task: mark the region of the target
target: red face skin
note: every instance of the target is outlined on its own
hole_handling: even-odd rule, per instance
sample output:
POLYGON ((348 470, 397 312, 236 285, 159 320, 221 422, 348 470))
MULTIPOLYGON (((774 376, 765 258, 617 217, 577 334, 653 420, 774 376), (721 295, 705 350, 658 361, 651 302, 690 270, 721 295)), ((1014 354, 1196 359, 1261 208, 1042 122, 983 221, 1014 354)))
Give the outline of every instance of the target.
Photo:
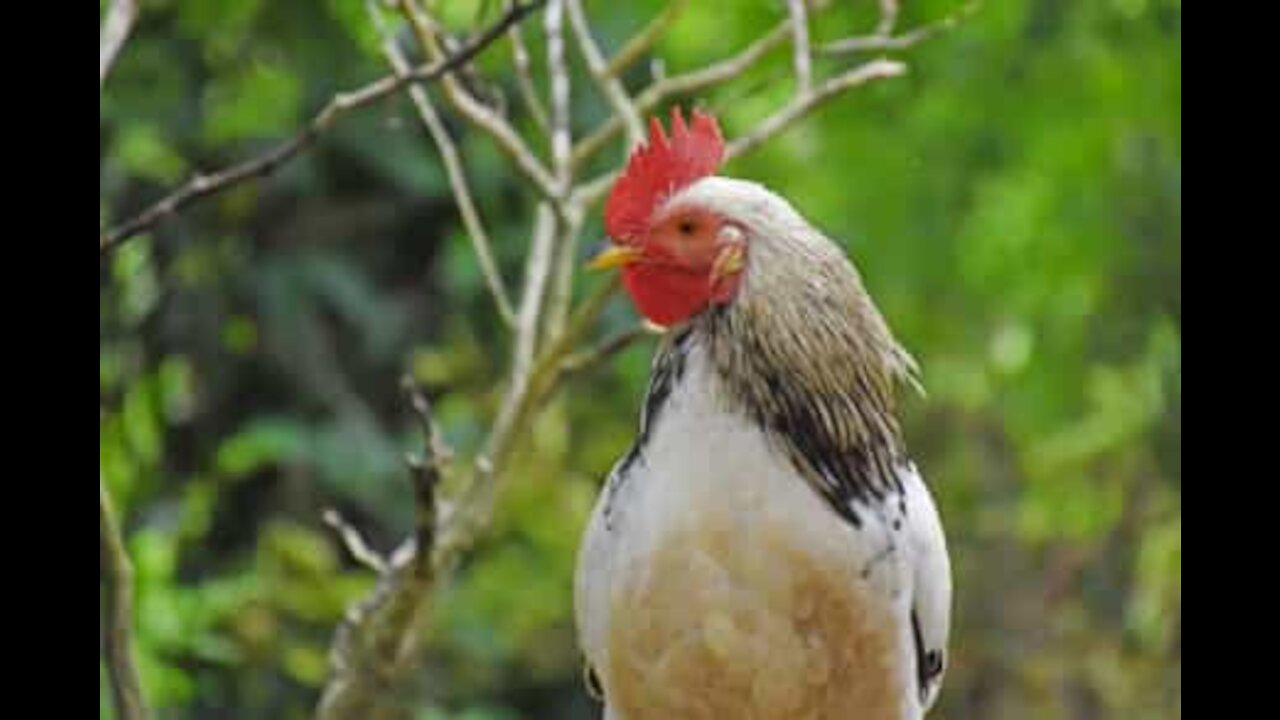
POLYGON ((713 303, 725 303, 732 299, 741 281, 741 270, 718 276, 715 271, 718 258, 729 249, 744 251, 741 230, 731 223, 702 208, 675 208, 657 217, 646 235, 633 244, 643 253, 621 269, 623 282, 639 312, 658 325, 671 326, 687 320, 713 303))

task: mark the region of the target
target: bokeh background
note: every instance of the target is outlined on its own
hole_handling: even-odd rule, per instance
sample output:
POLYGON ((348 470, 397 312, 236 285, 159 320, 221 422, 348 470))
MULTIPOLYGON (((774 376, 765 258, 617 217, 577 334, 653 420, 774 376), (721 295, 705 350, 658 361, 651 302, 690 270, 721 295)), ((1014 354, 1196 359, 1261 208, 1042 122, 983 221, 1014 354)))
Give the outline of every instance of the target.
MULTIPOLYGON (((932 483, 950 538, 957 591, 952 663, 936 717, 1000 719, 1181 718, 1181 164, 1179 0, 989 0, 955 29, 898 54, 912 71, 843 96, 755 153, 733 162, 725 172, 766 182, 847 247, 897 334, 922 362, 928 398, 904 398, 908 442, 932 483)), ((506 369, 510 341, 493 311, 434 149, 401 96, 346 117, 310 151, 276 175, 196 205, 102 261, 100 276, 100 471, 115 501, 136 568, 137 648, 144 686, 159 718, 308 718, 327 672, 327 648, 344 607, 372 587, 372 574, 350 561, 320 517, 333 506, 385 551, 411 530, 411 500, 400 456, 419 441, 397 387, 406 369, 427 387, 449 440, 465 455, 484 436, 506 369)), ((571 384, 531 427, 490 531, 434 598, 424 667, 406 699, 421 720, 580 719, 598 712, 582 687, 572 624, 571 579, 577 541, 602 477, 633 436, 653 339, 646 339, 571 384)), ((189 175, 249 156, 290 134, 331 96, 387 73, 361 1, 142 0, 140 20, 100 99, 100 216, 103 227, 123 219, 189 175)), ((669 72, 692 67, 739 50, 786 12, 779 1, 691 2, 656 49, 669 72)), ((531 196, 485 137, 453 125, 509 286, 518 286, 532 211, 531 196)), ((788 51, 780 50, 756 72, 706 96, 731 137, 787 97, 788 51)), ((661 2, 586 2, 599 42, 611 50, 662 7, 661 2)), ((825 40, 872 28, 878 13, 875 0, 838 1, 814 25, 825 40)), ((574 53, 574 123, 590 124, 608 112, 574 53)), ((515 101, 508 45, 499 42, 482 57, 481 68, 515 101)), ((496 16, 500 2, 437 3, 459 29, 496 16)), ((906 0, 902 28, 957 11, 950 0, 906 0)), ((625 328, 635 313, 615 297, 599 332, 625 328)), ((524 27, 535 58, 543 58, 541 21, 524 27)), ((101 717, 112 714, 103 678, 101 717)))

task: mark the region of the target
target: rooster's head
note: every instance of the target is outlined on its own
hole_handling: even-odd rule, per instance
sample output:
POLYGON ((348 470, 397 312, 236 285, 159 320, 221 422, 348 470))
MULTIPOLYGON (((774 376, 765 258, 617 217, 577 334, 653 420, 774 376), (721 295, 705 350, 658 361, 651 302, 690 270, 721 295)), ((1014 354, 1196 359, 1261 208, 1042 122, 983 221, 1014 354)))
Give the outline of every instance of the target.
POLYGON ((724 159, 725 145, 715 117, 695 109, 687 125, 677 108, 672 110, 670 137, 656 118, 651 120, 649 142, 635 149, 609 196, 604 213, 606 231, 613 243, 590 263, 593 268, 620 268, 625 286, 640 313, 656 324, 667 326, 680 323, 715 303, 727 303, 734 297, 747 261, 746 228, 705 203, 683 202, 687 190, 715 173, 724 159))

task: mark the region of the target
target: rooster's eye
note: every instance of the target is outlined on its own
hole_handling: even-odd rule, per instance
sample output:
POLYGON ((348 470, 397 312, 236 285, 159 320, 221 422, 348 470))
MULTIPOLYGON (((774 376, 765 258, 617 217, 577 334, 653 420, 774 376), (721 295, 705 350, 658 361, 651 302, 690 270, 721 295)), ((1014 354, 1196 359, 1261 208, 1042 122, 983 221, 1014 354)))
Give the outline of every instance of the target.
POLYGON ((696 225, 694 221, 690 219, 682 219, 677 226, 680 233, 687 236, 693 234, 696 229, 696 225))

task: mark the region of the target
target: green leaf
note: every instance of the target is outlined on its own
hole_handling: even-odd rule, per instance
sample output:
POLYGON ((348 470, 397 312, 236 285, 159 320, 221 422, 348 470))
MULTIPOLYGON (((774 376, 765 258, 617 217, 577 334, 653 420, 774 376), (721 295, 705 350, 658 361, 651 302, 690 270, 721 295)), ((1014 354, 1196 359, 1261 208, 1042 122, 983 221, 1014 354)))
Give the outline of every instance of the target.
POLYGON ((188 417, 193 410, 194 402, 195 383, 190 362, 185 357, 171 356, 163 360, 158 370, 157 380, 164 417, 170 421, 179 421, 188 417))
POLYGON ((159 284, 152 261, 149 235, 143 235, 118 248, 112 260, 112 272, 115 282, 121 293, 121 310, 125 322, 130 325, 136 325, 149 315, 154 308, 159 298, 159 284))
POLYGON ((114 146, 115 160, 131 173, 140 177, 166 184, 177 182, 187 170, 187 165, 180 154, 169 142, 156 125, 149 123, 131 122, 123 125, 114 146))
POLYGON ((218 0, 214 2, 197 2, 181 1, 177 3, 179 28, 196 39, 217 38, 240 35, 246 31, 256 18, 262 5, 262 0, 218 0))
POLYGON ((218 473, 235 477, 253 472, 265 465, 282 461, 302 458, 309 443, 309 435, 302 426, 292 420, 273 418, 264 418, 252 422, 246 427, 222 443, 218 450, 215 463, 218 473))
POLYGON ((1143 642, 1162 651, 1169 647, 1180 616, 1181 603, 1181 516, 1179 512, 1147 530, 1140 548, 1136 568, 1137 576, 1128 612, 1128 621, 1143 642))
POLYGON ((277 136, 297 128, 301 92, 300 81, 293 72, 285 68, 260 61, 255 63, 246 71, 216 78, 205 99, 206 115, 204 130, 205 138, 214 144, 250 138, 277 136))
POLYGON ((365 8, 366 3, 349 0, 326 0, 325 5, 330 15, 342 28, 364 54, 372 58, 381 58, 380 38, 365 8))
POLYGON ((230 351, 237 354, 246 354, 253 351, 257 347, 258 341, 257 325, 251 318, 237 315, 229 317, 223 325, 222 336, 223 345, 230 351))
POLYGON ((326 651, 313 646, 305 645, 292 645, 285 650, 283 662, 285 669, 289 675, 302 684, 312 687, 319 687, 324 681, 329 671, 328 657, 326 651))
POLYGON ((145 466, 155 466, 160 459, 162 438, 162 422, 158 412, 154 376, 141 378, 129 391, 124 398, 122 412, 123 429, 130 448, 145 466))

